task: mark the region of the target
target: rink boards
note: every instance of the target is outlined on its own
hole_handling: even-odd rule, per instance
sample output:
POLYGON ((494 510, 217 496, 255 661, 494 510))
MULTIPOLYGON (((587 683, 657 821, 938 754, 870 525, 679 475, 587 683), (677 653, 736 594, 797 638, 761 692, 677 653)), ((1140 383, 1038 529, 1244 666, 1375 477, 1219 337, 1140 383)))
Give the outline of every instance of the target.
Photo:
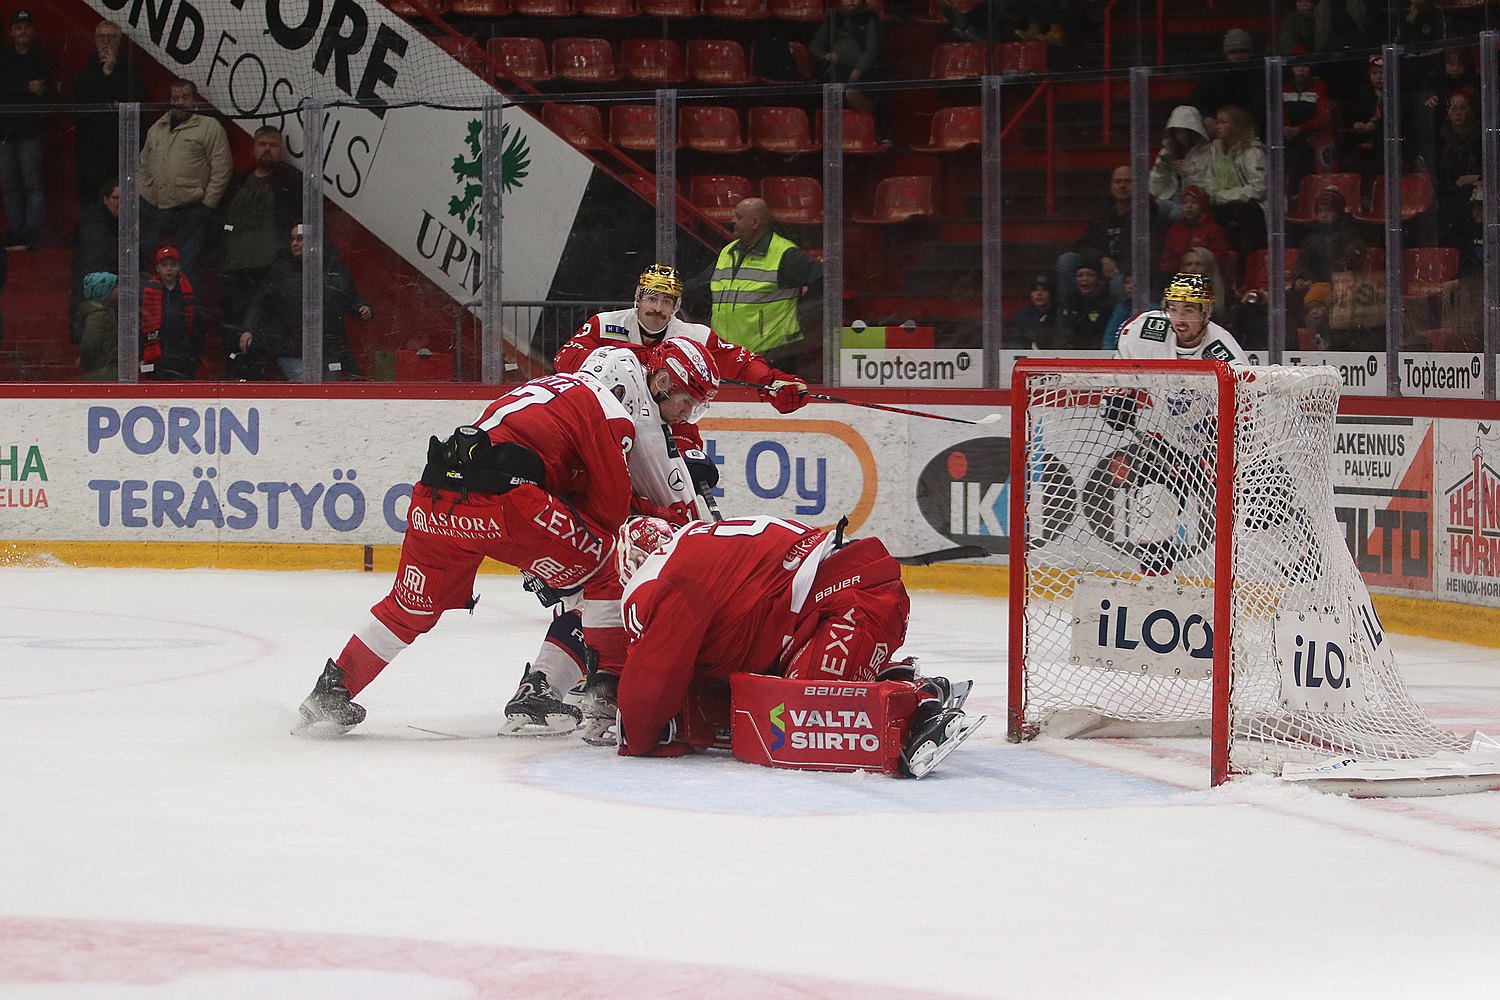
MULTIPOLYGON (((422 468, 428 440, 476 417, 494 393, 483 386, 172 386, 0 386, 0 539, 21 554, 45 553, 84 564, 310 567, 389 564, 399 544, 412 482, 422 468)), ((972 420, 999 413, 1005 420, 975 426, 820 401, 783 416, 743 390, 727 390, 702 424, 706 445, 721 471, 719 504, 726 514, 770 514, 828 526, 847 514, 851 532, 880 535, 897 555, 961 545, 980 545, 991 557, 929 573, 933 581, 982 592, 997 591, 1008 551, 1009 393, 969 389, 921 393, 850 389, 846 396, 972 420)), ((1332 463, 1337 515, 1367 583, 1380 593, 1500 608, 1500 405, 1473 401, 1359 399, 1345 397, 1332 463)))

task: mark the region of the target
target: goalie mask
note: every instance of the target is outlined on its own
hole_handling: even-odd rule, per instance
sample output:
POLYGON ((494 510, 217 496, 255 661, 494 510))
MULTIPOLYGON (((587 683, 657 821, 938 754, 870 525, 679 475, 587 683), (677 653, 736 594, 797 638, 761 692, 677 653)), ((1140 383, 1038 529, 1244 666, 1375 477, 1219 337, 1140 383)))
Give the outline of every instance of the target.
POLYGON ((630 517, 619 529, 616 548, 616 565, 620 583, 624 586, 650 555, 669 542, 673 537, 674 527, 660 517, 630 517))
POLYGON ((667 340, 653 350, 646 360, 648 383, 652 382, 657 373, 664 370, 670 375, 671 387, 663 391, 653 390, 653 398, 663 409, 663 419, 670 423, 684 421, 696 423, 707 411, 719 388, 720 380, 717 367, 711 355, 694 341, 674 337, 667 340), (680 408, 667 406, 668 401, 679 394, 686 395, 688 404, 681 413, 668 414, 667 410, 680 408))

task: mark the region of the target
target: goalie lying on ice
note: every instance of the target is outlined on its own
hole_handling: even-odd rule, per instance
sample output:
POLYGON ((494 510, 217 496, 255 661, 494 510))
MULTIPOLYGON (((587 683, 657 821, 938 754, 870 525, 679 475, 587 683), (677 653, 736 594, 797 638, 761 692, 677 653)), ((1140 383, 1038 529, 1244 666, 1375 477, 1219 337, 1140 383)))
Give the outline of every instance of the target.
POLYGON ((694 524, 675 530, 654 518, 632 521, 621 531, 620 567, 625 583, 622 611, 631 642, 618 687, 619 753, 634 756, 676 756, 710 746, 729 747, 736 758, 764 765, 815 770, 876 770, 919 777, 926 775, 983 721, 961 711, 970 684, 917 676, 913 662, 890 663, 905 637, 910 604, 897 565, 877 538, 843 541, 841 533, 765 516, 694 524))

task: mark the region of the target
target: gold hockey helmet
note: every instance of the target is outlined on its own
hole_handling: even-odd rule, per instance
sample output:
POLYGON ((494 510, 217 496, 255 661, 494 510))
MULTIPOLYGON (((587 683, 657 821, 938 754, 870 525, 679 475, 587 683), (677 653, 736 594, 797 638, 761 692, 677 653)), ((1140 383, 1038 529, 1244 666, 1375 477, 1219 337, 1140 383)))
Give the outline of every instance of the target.
POLYGON ((1193 273, 1181 272, 1176 274, 1168 285, 1163 296, 1163 302, 1173 301, 1197 303, 1208 307, 1212 306, 1214 299, 1212 287, 1205 276, 1193 273))
POLYGON ((649 290, 659 292, 680 300, 683 290, 683 285, 677 270, 673 267, 661 264, 651 264, 640 277, 638 290, 649 290))

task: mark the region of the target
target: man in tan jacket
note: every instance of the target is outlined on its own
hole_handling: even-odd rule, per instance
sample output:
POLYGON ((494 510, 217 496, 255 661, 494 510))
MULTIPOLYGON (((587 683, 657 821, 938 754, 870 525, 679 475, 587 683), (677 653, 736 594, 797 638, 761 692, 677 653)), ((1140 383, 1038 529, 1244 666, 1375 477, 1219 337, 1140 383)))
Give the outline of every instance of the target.
POLYGON ((169 238, 180 254, 184 271, 196 277, 202 273, 203 254, 213 215, 224 194, 232 172, 232 157, 225 129, 218 121, 195 111, 200 101, 194 82, 178 78, 170 84, 170 110, 149 128, 142 148, 140 170, 141 215, 140 222, 144 256, 149 257, 169 238))

